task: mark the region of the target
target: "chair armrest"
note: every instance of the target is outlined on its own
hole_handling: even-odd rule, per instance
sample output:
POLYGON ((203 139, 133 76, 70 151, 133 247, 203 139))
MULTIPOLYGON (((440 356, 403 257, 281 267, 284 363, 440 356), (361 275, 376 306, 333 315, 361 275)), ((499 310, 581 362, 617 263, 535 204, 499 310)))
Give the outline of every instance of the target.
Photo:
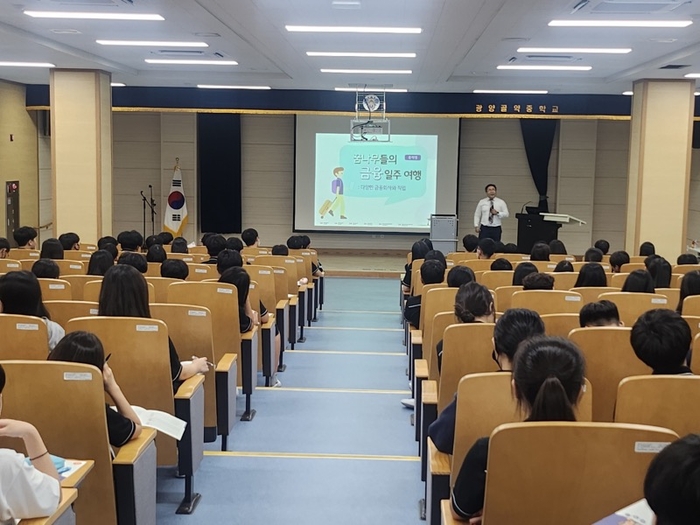
POLYGON ((267 330, 271 330, 274 328, 275 324, 275 315, 273 314, 268 314, 269 316, 268 321, 264 323, 261 324, 259 328, 267 330))
POLYGON ((225 372, 229 371, 232 367, 236 365, 237 359, 238 358, 237 354, 231 353, 227 353, 222 357, 216 365, 215 370, 217 372, 225 372))
POLYGON ((411 343, 413 345, 421 345, 422 343, 422 331, 420 330, 415 329, 410 331, 411 343))
POLYGON ((196 375, 184 381, 175 394, 174 399, 190 399, 194 394, 198 388, 202 387, 205 379, 203 374, 197 374, 196 375))
POLYGON ((259 327, 255 326, 249 331, 241 334, 241 341, 249 341, 249 342, 253 340, 257 334, 258 330, 258 328, 259 327))
POLYGON ((289 305, 292 306, 297 306, 298 304, 298 297, 294 296, 289 298, 289 305))
POLYGON ((459 520, 454 517, 452 513, 452 509, 450 499, 440 501, 440 503, 442 520, 441 525, 456 525, 461 523, 465 523, 466 521, 459 520))
POLYGON ((276 309, 280 310, 281 309, 285 309, 289 303, 289 300, 281 300, 277 302, 276 309))
POLYGON ((429 467, 432 476, 449 476, 451 473, 451 455, 442 452, 438 450, 430 437, 427 438, 429 467))
POLYGON ((422 394, 421 403, 424 405, 437 405, 438 401, 438 390, 437 381, 431 380, 423 380, 422 389, 422 394))
POLYGON ((429 375, 429 367, 426 359, 416 359, 415 362, 415 376, 414 380, 417 381, 422 378, 427 379, 429 375))
POLYGON ((27 519, 23 519, 19 521, 19 525, 51 525, 57 522, 66 512, 70 510, 71 505, 77 500, 78 494, 77 489, 71 488, 61 488, 61 498, 58 507, 51 516, 47 517, 27 519))
POLYGON ((62 488, 80 488, 81 484, 90 471, 94 468, 95 464, 94 460, 84 460, 85 464, 78 468, 72 474, 65 478, 60 482, 62 488))
POLYGON ((120 448, 113 461, 113 465, 126 465, 135 463, 138 458, 142 455, 150 444, 150 443, 154 441, 157 434, 157 430, 147 427, 143 427, 140 435, 120 448))

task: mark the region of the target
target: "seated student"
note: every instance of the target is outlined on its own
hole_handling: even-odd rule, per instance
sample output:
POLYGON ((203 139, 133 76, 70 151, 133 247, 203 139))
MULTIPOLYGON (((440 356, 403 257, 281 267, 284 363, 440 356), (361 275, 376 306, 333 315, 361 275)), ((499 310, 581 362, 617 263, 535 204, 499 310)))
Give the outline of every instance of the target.
POLYGON ((602 252, 603 255, 607 255, 609 251, 610 247, 610 245, 608 241, 603 239, 600 239, 594 243, 594 247, 598 249, 602 252))
MULTIPOLYGON (((575 421, 575 408, 581 397, 585 383, 584 375, 585 361, 581 351, 571 342, 562 338, 546 337, 536 337, 523 342, 518 349, 513 362, 513 391, 522 412, 527 415, 524 421, 575 421)), ((470 519, 480 516, 483 508, 485 490, 489 437, 484 437, 475 442, 467 454, 461 467, 452 491, 452 510, 456 517, 462 519, 470 519)))
POLYGON ((610 258, 610 262, 611 268, 613 273, 620 273, 622 265, 630 263, 630 257, 628 253, 624 251, 616 251, 611 254, 610 258))
POLYGON ((41 278, 58 279, 60 275, 60 270, 57 264, 51 259, 38 259, 32 266, 32 272, 37 278, 41 278))
POLYGON ((542 243, 536 243, 533 247, 531 251, 530 258, 531 261, 550 261, 550 248, 548 244, 542 243))
MULTIPOLYGON (((87 275, 104 276, 107 270, 114 265, 114 256, 106 249, 101 249, 92 253, 88 264, 87 275)), ((110 247, 115 245, 106 245, 110 247)))
POLYGON ((259 247, 259 236, 257 230, 249 228, 244 230, 241 234, 241 240, 245 243, 246 247, 259 247))
POLYGON ((463 237, 462 242, 466 252, 471 253, 476 252, 479 242, 478 236, 472 234, 468 234, 463 237))
POLYGON ((187 254, 189 253, 189 249, 187 244, 187 240, 183 237, 174 238, 171 244, 171 253, 178 253, 187 254))
POLYGON ((208 238, 214 235, 218 235, 216 233, 210 232, 206 232, 202 234, 202 236, 200 242, 202 246, 206 246, 206 242, 208 238))
POLYGON ((603 252, 597 248, 589 248, 584 255, 584 262, 595 262, 600 263, 603 259, 603 252))
POLYGON ((189 269, 187 265, 184 261, 175 259, 167 259, 161 264, 160 271, 160 277, 186 280, 189 274, 189 269))
POLYGON ((512 271, 513 269, 511 262, 504 258, 499 258, 494 260, 490 267, 490 271, 512 271))
POLYGON ((658 256, 651 260, 648 266, 648 270, 654 282, 654 288, 669 288, 672 275, 672 268, 669 262, 662 257, 658 256))
POLYGON ((100 238, 97 243, 97 248, 100 249, 104 249, 104 245, 111 244, 115 246, 119 244, 116 238, 111 236, 107 236, 100 238))
POLYGON ((447 267, 447 263, 444 255, 441 251, 437 250, 430 250, 425 254, 424 259, 425 261, 430 260, 436 260, 442 263, 445 268, 447 267))
POLYGON ((152 246, 157 245, 162 245, 162 241, 160 237, 157 235, 151 235, 147 237, 146 238, 144 242, 146 249, 150 249, 152 246))
POLYGON ((433 244, 431 239, 426 237, 427 238, 422 238, 421 241, 422 242, 427 246, 429 251, 434 249, 433 244))
POLYGON ((411 250, 411 262, 405 265, 405 274, 402 280, 403 290, 404 294, 410 293, 411 288, 412 266, 414 260, 424 259, 426 253, 430 252, 430 248, 422 241, 417 241, 413 243, 411 250))
POLYGON ((167 254, 161 244, 156 244, 149 247, 146 256, 146 262, 163 263, 167 258, 167 254))
POLYGON ((651 264, 655 259, 661 258, 661 256, 654 254, 653 254, 646 257, 643 262, 647 271, 648 271, 651 264))
MULTIPOLYGON (((312 275, 319 277, 324 277, 325 275, 321 262, 317 258, 318 265, 312 260, 312 275)), ((311 238, 307 235, 301 235, 300 237, 302 245, 302 249, 308 249, 311 244, 311 238)))
POLYGON ((302 248, 302 242, 299 236, 295 235, 293 235, 288 238, 286 242, 287 246, 290 250, 298 250, 302 248))
POLYGON ((545 273, 535 272, 537 273, 531 273, 524 277, 522 282, 523 290, 554 290, 554 277, 545 273))
MULTIPOLYGON (((438 284, 443 282, 445 275, 445 267, 439 260, 428 260, 421 265, 420 274, 423 285, 438 284)), ((410 296, 406 301, 404 309, 404 318, 415 328, 419 327, 421 307, 421 295, 410 296)))
POLYGON ((567 255, 567 251, 564 244, 561 240, 555 239, 549 242, 550 254, 563 255, 567 255))
POLYGON ((639 269, 631 272, 626 279, 621 290, 623 292, 654 293, 655 293, 654 282, 648 271, 639 269))
POLYGON ((113 263, 116 262, 117 258, 118 258, 119 252, 116 245, 114 244, 108 243, 103 245, 103 247, 99 250, 103 250, 109 253, 112 257, 113 263))
MULTIPOLYGON (((117 264, 107 271, 103 280, 99 298, 98 316, 107 316, 151 318, 148 300, 148 288, 145 278, 132 266, 125 264, 117 264)), ((205 373, 208 369, 206 357, 194 358, 188 363, 180 363, 176 349, 169 338, 169 352, 173 390, 176 391, 181 382, 199 373, 205 373)))
MULTIPOLYGON (((694 265, 698 264, 698 260, 697 256, 689 253, 685 253, 678 256, 676 265, 694 265)), ((1 250, 0 255, 1 257, 1 250)))
POLYGON ((113 401, 117 411, 113 410, 106 403, 107 425, 110 445, 114 447, 121 447, 131 440, 136 438, 140 435, 142 430, 141 421, 122 392, 105 358, 103 345, 96 335, 83 331, 77 331, 66 335, 58 344, 48 357, 49 361, 75 362, 92 365, 99 369, 102 373, 105 391, 113 401))
POLYGON ((64 259, 64 250, 61 244, 57 239, 53 238, 44 240, 41 247, 40 258, 46 258, 60 260, 64 259))
POLYGON ((36 241, 37 235, 37 231, 33 228, 25 226, 18 228, 13 231, 13 237, 15 241, 20 249, 36 249, 37 246, 36 241))
POLYGON ((494 254, 505 253, 504 249, 505 245, 500 241, 495 241, 494 248, 494 254))
POLYGON ((648 241, 644 241, 640 246, 639 251, 639 256, 643 256, 647 257, 651 255, 655 255, 655 248, 654 244, 648 241))
POLYGON ((634 351, 638 358, 652 369, 652 374, 692 375, 692 371, 686 365, 692 343, 692 335, 688 323, 675 311, 663 309, 656 309, 645 312, 637 320, 631 330, 630 341, 634 351))
MULTIPOLYGON (((500 371, 508 372, 512 371, 512 362, 519 345, 524 341, 536 336, 544 335, 545 331, 544 323, 537 312, 526 309, 508 309, 496 322, 493 338, 494 351, 492 356, 500 371)), ((430 426, 428 430, 428 436, 431 437, 437 449, 444 453, 453 454, 455 429, 456 407, 457 399, 455 395, 455 399, 450 403, 430 426)))
POLYGON ((573 266, 570 261, 565 261, 565 260, 557 263, 553 271, 557 273, 562 272, 573 272, 574 270, 573 266))
POLYGON ((288 256, 289 254, 289 250, 286 245, 278 244, 279 245, 274 245, 271 250, 271 254, 273 255, 284 256, 288 256))
POLYGON ((242 240, 236 237, 231 237, 227 239, 226 240, 226 249, 230 250, 234 250, 239 252, 243 250, 244 246, 242 240))
POLYGON ((700 271, 697 270, 686 273, 681 281, 679 302, 676 309, 679 314, 682 314, 683 302, 686 297, 700 295, 700 271))
POLYGON ((6 314, 24 315, 40 317, 47 326, 48 336, 48 347, 51 351, 65 335, 64 329, 58 324, 50 320, 50 316, 43 303, 41 289, 36 276, 29 271, 16 271, 0 276, 0 302, 2 306, 2 312, 6 314))
POLYGON ((170 245, 174 239, 173 234, 169 232, 165 231, 158 233, 158 236, 160 240, 162 245, 170 245))
POLYGON ((459 288, 461 285, 476 281, 475 275, 472 269, 466 266, 456 265, 451 268, 448 273, 446 279, 448 287, 455 288, 459 288))
POLYGON ((513 286, 523 286, 523 279, 529 274, 538 272, 537 267, 533 264, 528 262, 524 262, 517 265, 514 271, 512 283, 513 286))
MULTIPOLYGON (((29 423, 23 421, 8 419, 0 419, 0 438, 18 438, 22 440, 27 454, 26 457, 12 449, 0 448, 0 523, 15 523, 15 520, 36 518, 49 516, 58 509, 61 497, 60 478, 46 447, 37 429, 29 423)), ((6 382, 6 376, 3 368, 0 364, 0 398, 6 382)))
POLYGON ((205 245, 210 259, 204 262, 204 264, 216 264, 218 255, 222 250, 226 249, 226 239, 222 235, 218 234, 214 234, 207 237, 205 245))
POLYGON ((123 231, 117 236, 117 240, 120 246, 122 251, 133 252, 139 252, 143 244, 143 236, 139 232, 135 230, 130 231, 123 231))
POLYGON ((502 253, 507 254, 514 254, 518 253, 518 249, 516 244, 512 243, 506 243, 503 247, 503 249, 502 253))
POLYGON ((11 248, 9 241, 6 238, 0 237, 0 259, 4 259, 9 257, 10 252, 11 248))
POLYGON ((122 252, 117 262, 117 265, 128 265, 133 267, 137 270, 142 274, 147 273, 148 269, 148 265, 145 257, 139 253, 129 252, 122 252))
POLYGON ((60 235, 58 239, 62 246, 65 251, 74 250, 80 250, 80 238, 76 233, 72 232, 68 232, 60 235))
POLYGON ((599 263, 589 263, 582 266, 580 270, 574 288, 583 287, 607 287, 607 277, 603 268, 599 263))
POLYGON ((484 238, 479 241, 477 252, 478 259, 490 259, 494 254, 496 249, 496 245, 494 240, 489 238, 484 238))
POLYGON ((649 506, 655 514, 655 523, 659 525, 682 525, 696 523, 700 512, 700 436, 696 434, 689 434, 665 447, 652 459, 646 474, 644 482, 644 496, 649 506))
POLYGON ((618 308, 612 301, 605 300, 589 303, 583 306, 579 314, 579 322, 581 327, 593 327, 624 326, 619 316, 618 308))
POLYGON ((243 260, 241 255, 239 251, 226 249, 220 252, 217 259, 217 270, 220 276, 228 269, 232 267, 243 267, 243 260))

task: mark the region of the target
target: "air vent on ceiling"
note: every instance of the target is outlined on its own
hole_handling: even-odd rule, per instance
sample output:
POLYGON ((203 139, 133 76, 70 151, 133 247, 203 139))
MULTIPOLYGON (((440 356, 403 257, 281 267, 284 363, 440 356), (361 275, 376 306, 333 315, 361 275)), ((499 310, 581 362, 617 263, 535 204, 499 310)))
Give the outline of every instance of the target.
POLYGON ((51 2, 63 5, 80 6, 78 5, 87 6, 117 6, 120 2, 113 0, 51 0, 51 2))
POLYGON ((75 29, 52 29, 51 32, 55 34, 81 34, 81 32, 75 29))
POLYGON ((380 84, 375 84, 353 83, 347 83, 348 87, 356 89, 386 89, 394 87, 394 83, 380 84))
POLYGON ((155 51, 151 53, 164 56, 195 56, 199 57, 205 55, 205 52, 198 50, 191 50, 169 49, 164 49, 155 51))
POLYGON ((525 59, 529 61, 544 62, 570 62, 575 61, 578 59, 572 55, 555 55, 537 54, 532 55, 525 55, 525 59))
POLYGON ((670 12, 685 4, 691 4, 690 0, 591 0, 589 3, 584 0, 574 7, 575 12, 606 15, 611 14, 633 15, 636 14, 656 14, 670 12))
POLYGON ((659 68, 659 69, 664 70, 678 70, 690 67, 689 65, 675 64, 669 64, 659 68))

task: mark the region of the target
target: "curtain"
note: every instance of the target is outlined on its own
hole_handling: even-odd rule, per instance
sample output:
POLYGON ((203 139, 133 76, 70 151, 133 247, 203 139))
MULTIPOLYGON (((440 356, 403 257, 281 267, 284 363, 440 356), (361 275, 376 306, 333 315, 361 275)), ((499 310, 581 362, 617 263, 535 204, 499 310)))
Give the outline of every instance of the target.
POLYGON ((520 119, 521 130, 525 149, 532 178, 539 195, 539 207, 540 211, 548 212, 547 189, 548 191, 548 168, 557 124, 557 120, 551 119, 520 119))

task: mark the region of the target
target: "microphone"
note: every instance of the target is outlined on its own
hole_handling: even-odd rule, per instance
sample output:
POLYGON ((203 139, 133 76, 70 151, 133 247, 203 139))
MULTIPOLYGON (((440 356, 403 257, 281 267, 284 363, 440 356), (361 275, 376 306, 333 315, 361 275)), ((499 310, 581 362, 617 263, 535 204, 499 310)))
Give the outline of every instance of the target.
POLYGON ((152 189, 153 186, 150 184, 147 186, 152 189))
POLYGON ((522 215, 525 211, 526 206, 529 204, 534 204, 534 202, 532 201, 527 201, 522 207, 520 212, 522 215))

